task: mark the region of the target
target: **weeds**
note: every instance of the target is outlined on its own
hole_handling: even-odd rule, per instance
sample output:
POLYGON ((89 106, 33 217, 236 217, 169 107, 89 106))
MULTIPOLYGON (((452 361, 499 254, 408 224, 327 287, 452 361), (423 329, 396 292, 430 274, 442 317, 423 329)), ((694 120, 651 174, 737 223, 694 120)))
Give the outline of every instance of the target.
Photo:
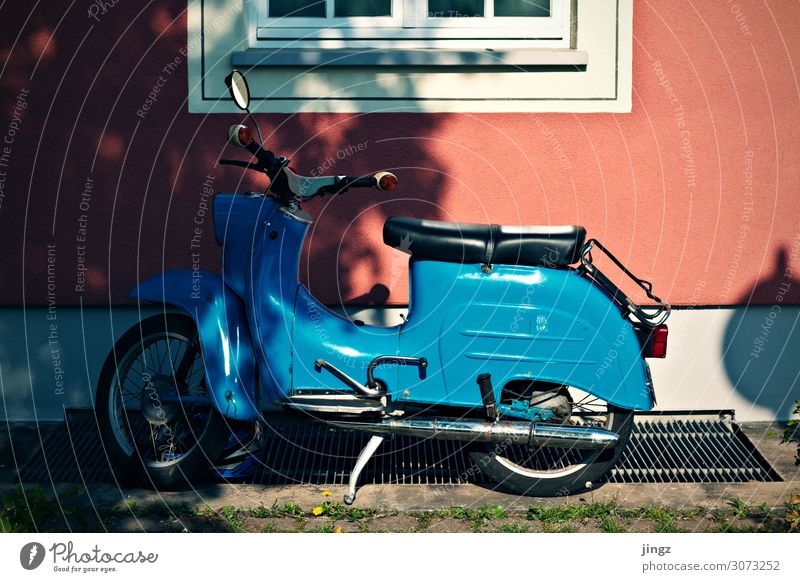
POLYGON ((750 513, 750 505, 737 498, 734 498, 729 501, 729 503, 734 509, 734 516, 741 519, 747 517, 750 513))
POLYGON ((222 507, 218 514, 229 531, 234 532, 240 532, 244 531, 244 522, 241 516, 241 510, 233 506, 228 505, 222 507))
POLYGON ((512 523, 510 524, 502 524, 496 527, 496 531, 503 533, 525 533, 529 531, 529 527, 523 523, 512 523))
POLYGON ((31 532, 38 531, 42 522, 57 509, 56 503, 46 495, 38 485, 28 490, 19 485, 13 492, 0 499, 0 529, 3 533, 20 532, 31 532))
POLYGON ((600 518, 600 528, 603 532, 608 533, 624 533, 626 530, 620 525, 615 517, 607 515, 600 518))

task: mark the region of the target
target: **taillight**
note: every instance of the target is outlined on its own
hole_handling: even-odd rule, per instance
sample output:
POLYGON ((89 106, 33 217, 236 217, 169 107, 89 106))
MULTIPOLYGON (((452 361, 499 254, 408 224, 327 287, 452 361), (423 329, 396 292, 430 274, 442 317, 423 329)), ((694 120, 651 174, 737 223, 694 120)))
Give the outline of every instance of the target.
POLYGON ((644 357, 657 358, 665 358, 667 353, 668 328, 666 324, 661 324, 651 330, 650 335, 644 350, 644 357))

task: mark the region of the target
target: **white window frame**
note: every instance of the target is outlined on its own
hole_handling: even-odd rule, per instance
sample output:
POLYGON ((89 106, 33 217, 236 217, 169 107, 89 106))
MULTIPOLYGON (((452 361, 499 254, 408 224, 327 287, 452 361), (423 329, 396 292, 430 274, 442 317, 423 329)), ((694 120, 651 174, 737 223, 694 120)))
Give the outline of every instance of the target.
POLYGON ((567 112, 571 113, 630 112, 632 106, 633 0, 570 0, 573 21, 568 48, 522 46, 493 52, 473 38, 462 42, 451 39, 427 40, 416 50, 396 49, 381 35, 381 46, 352 50, 352 39, 338 47, 306 46, 297 46, 296 41, 280 42, 277 47, 266 47, 256 37, 258 0, 187 0, 189 111, 199 113, 240 113, 226 91, 224 80, 234 66, 246 72, 251 89, 253 110, 264 113, 331 112, 354 113, 398 111, 427 113, 452 112, 567 112), (471 46, 432 46, 436 43, 473 42, 471 46))
MULTIPOLYGON (((327 18, 293 17, 269 18, 268 13, 268 0, 251 0, 251 22, 255 24, 253 46, 259 48, 281 48, 290 43, 293 48, 466 48, 470 47, 493 48, 570 48, 571 24, 570 16, 571 0, 551 0, 551 17, 427 17, 427 0, 392 0, 392 15, 387 17, 356 17, 346 18, 333 16, 333 1, 327 0, 327 18)), ((494 0, 484 0, 484 14, 493 14, 494 0)))

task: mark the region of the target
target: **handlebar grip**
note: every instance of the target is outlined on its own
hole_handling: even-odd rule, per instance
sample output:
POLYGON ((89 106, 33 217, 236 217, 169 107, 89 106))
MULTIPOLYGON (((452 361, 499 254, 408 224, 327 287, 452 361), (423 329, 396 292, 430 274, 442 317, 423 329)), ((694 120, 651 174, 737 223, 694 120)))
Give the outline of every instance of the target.
POLYGON ((374 175, 370 176, 356 177, 348 177, 344 180, 348 188, 357 188, 364 187, 368 188, 377 186, 377 181, 374 175))

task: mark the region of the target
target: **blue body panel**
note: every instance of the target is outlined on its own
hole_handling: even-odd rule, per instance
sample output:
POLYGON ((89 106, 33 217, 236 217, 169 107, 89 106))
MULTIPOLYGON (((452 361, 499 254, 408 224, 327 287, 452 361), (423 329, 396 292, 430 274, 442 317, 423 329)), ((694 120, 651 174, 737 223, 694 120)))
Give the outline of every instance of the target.
POLYGON ((168 271, 142 282, 129 296, 134 299, 176 306, 186 311, 195 321, 198 328, 204 360, 207 386, 217 409, 228 418, 239 420, 252 420, 261 415, 255 393, 257 386, 256 365, 244 305, 241 299, 224 285, 219 275, 208 272, 195 272, 189 269, 168 271), (231 391, 231 398, 226 398, 227 391, 231 391))
POLYGON ((429 361, 428 379, 422 383, 408 370, 400 370, 399 386, 410 391, 410 400, 462 406, 479 406, 480 397, 475 378, 481 373, 490 372, 497 394, 507 382, 515 380, 541 380, 576 387, 623 408, 645 410, 652 408, 644 361, 640 355, 640 346, 632 325, 602 291, 575 271, 521 266, 495 265, 491 273, 482 273, 480 265, 411 260, 410 266, 413 307, 400 333, 399 354, 425 356, 429 361))
POLYGON ((323 358, 360 382, 366 382, 366 369, 372 359, 382 354, 428 358, 428 370, 389 364, 375 371, 388 385, 391 399, 428 404, 470 407, 482 405, 476 378, 480 373, 491 373, 497 397, 507 381, 540 380, 576 387, 622 408, 647 411, 653 404, 644 360, 633 327, 604 292, 573 270, 503 265, 495 265, 491 273, 482 273, 480 265, 410 260, 410 311, 407 322, 395 327, 359 326, 324 307, 298 282, 299 257, 311 219, 305 212, 280 206, 273 198, 235 194, 218 194, 214 201, 216 235, 224 250, 224 284, 218 277, 203 274, 204 293, 214 296, 214 301, 191 301, 191 276, 169 274, 144 283, 139 298, 179 305, 195 316, 201 328, 209 384, 214 386, 215 401, 224 413, 226 402, 218 396, 231 386, 237 395, 246 394, 248 406, 239 406, 237 418, 257 413, 252 392, 260 385, 261 404, 280 404, 295 390, 345 390, 349 389, 328 372, 315 369, 314 361, 323 358), (222 356, 226 349, 233 357, 234 376, 227 372, 222 356), (238 332, 238 344, 225 346, 225 341, 232 341, 229 329, 238 332))

